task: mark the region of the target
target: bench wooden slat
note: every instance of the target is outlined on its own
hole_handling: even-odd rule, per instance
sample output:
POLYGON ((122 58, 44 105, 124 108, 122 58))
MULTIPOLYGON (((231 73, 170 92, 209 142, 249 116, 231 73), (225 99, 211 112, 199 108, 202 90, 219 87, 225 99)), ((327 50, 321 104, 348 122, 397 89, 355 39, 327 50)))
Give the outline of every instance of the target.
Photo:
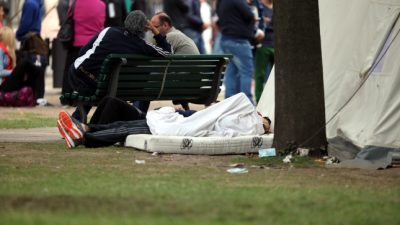
MULTIPOLYGON (((139 81, 137 82, 144 81, 162 81, 164 76, 163 74, 142 74, 138 75, 126 74, 120 74, 119 80, 124 82, 135 81, 139 81)), ((212 80, 214 78, 214 74, 208 73, 209 74, 203 73, 202 74, 196 73, 188 74, 190 73, 186 74, 168 74, 167 73, 166 80, 197 80, 208 79, 212 80)))
MULTIPOLYGON (((92 95, 86 96, 76 93, 67 93, 60 97, 61 101, 73 105, 78 105, 82 110, 84 105, 96 105, 105 95, 114 96, 126 100, 184 100, 199 104, 209 104, 216 100, 220 89, 227 64, 232 55, 175 55, 164 58, 158 58, 128 54, 110 54, 102 63, 100 74, 97 78, 98 83, 96 91, 92 95)), ((86 115, 82 115, 85 121, 86 123, 86 115)))
MULTIPOLYGON (((164 87, 165 88, 178 88, 182 87, 187 88, 195 88, 203 86, 210 86, 210 88, 212 84, 212 80, 207 80, 209 81, 196 81, 198 82, 190 81, 169 81, 165 82, 164 87)), ((127 89, 132 88, 142 89, 143 87, 150 88, 157 88, 159 89, 161 87, 162 83, 161 81, 157 82, 132 82, 126 83, 126 82, 119 85, 119 89, 123 88, 127 89)))
POLYGON ((140 100, 144 97, 152 96, 151 98, 155 100, 159 100, 164 99, 171 100, 167 98, 183 95, 182 97, 193 96, 202 96, 206 97, 209 90, 205 89, 188 89, 164 90, 166 91, 158 98, 157 97, 159 93, 159 89, 151 89, 129 90, 119 90, 117 93, 116 97, 120 98, 126 96, 124 97, 129 97, 129 100, 140 100), (136 96, 133 99, 132 96, 136 96))
MULTIPOLYGON (((218 67, 214 65, 204 66, 199 66, 189 65, 188 67, 182 66, 169 66, 168 69, 168 73, 191 72, 213 72, 218 67)), ((128 67, 125 66, 121 69, 120 73, 136 74, 139 73, 164 73, 165 71, 165 67, 128 67)))
POLYGON ((219 59, 207 60, 201 59, 203 60, 175 60, 177 61, 172 60, 172 61, 167 58, 168 59, 148 60, 140 60, 130 61, 125 64, 127 67, 131 67, 140 66, 140 67, 153 66, 157 67, 158 66, 164 66, 168 64, 172 66, 172 65, 179 66, 188 66, 192 65, 201 66, 218 65, 219 59))
MULTIPOLYGON (((206 94, 209 90, 205 88, 203 89, 183 88, 185 89, 176 89, 172 90, 170 89, 164 90, 163 94, 168 95, 172 95, 174 94, 179 95, 184 94, 188 95, 192 95, 191 93, 193 93, 193 95, 203 94, 206 94)), ((117 95, 128 95, 126 94, 133 95, 144 95, 147 93, 159 93, 159 89, 157 88, 147 88, 145 89, 140 89, 136 90, 132 89, 126 89, 118 90, 117 95)), ((134 98, 131 99, 135 100, 134 98)))

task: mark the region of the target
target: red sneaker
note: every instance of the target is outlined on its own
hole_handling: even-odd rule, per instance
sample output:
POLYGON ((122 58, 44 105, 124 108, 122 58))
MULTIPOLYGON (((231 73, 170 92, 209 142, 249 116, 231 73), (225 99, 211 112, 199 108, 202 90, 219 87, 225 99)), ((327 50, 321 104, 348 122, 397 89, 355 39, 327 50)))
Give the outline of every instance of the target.
POLYGON ((57 126, 61 135, 64 139, 66 142, 68 148, 72 148, 76 147, 75 141, 74 140, 63 127, 61 124, 60 120, 57 121, 57 126))
POLYGON ((69 136, 74 139, 82 139, 83 137, 84 132, 80 124, 80 123, 70 116, 67 112, 63 111, 62 110, 59 114, 59 119, 58 121, 62 124, 60 124, 64 129, 64 130, 68 132, 69 136))

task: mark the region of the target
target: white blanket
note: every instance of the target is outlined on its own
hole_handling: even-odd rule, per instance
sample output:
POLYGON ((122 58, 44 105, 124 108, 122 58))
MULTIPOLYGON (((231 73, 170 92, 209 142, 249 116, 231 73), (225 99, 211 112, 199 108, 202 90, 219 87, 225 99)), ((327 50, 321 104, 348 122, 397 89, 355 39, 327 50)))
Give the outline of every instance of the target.
POLYGON ((152 134, 175 136, 191 136, 195 137, 216 136, 233 137, 245 135, 260 135, 264 133, 264 130, 262 124, 262 118, 258 115, 254 106, 243 92, 235 95, 196 113, 189 117, 185 117, 175 112, 175 109, 171 107, 164 107, 158 110, 148 112, 146 117, 148 125, 152 134))

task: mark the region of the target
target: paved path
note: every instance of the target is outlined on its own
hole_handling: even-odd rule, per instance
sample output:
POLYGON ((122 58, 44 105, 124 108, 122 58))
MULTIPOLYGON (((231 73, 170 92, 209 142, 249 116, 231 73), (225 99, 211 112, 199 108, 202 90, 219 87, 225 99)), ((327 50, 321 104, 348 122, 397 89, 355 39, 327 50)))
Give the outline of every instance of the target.
POLYGON ((52 128, 37 128, 23 129, 25 128, 19 129, 0 129, 0 143, 3 142, 33 142, 46 143, 57 142, 62 140, 59 133, 57 128, 56 127, 52 128))

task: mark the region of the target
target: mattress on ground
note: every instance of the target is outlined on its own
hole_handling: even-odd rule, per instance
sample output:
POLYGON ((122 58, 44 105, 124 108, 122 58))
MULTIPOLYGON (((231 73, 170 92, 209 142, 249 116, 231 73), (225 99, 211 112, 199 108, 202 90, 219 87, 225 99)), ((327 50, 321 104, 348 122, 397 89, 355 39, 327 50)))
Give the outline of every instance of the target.
POLYGON ((208 155, 231 154, 239 154, 256 152, 260 149, 272 147, 273 134, 244 136, 228 138, 226 137, 195 137, 173 136, 169 136, 145 134, 138 134, 136 135, 129 135, 126 140, 125 146, 147 151, 150 152, 182 154, 203 154, 208 155))

